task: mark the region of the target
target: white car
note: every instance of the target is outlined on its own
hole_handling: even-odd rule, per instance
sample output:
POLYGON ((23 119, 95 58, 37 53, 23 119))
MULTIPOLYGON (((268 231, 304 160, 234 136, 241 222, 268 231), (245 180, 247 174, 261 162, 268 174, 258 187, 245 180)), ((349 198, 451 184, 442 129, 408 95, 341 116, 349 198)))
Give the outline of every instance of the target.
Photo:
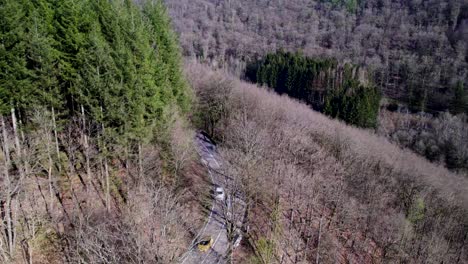
POLYGON ((236 232, 236 234, 233 239, 233 247, 236 248, 240 245, 242 238, 242 234, 240 232, 236 232))
POLYGON ((219 186, 215 188, 214 192, 214 196, 216 200, 220 201, 224 201, 225 199, 225 193, 223 188, 219 186))

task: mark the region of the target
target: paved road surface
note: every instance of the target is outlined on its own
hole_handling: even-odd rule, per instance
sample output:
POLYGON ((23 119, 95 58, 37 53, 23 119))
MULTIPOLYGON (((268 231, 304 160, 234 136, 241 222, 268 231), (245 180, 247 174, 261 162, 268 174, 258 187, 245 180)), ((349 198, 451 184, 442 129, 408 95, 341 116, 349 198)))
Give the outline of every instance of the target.
MULTIPOLYGON (((223 212, 224 202, 213 200, 212 208, 205 225, 196 238, 191 248, 181 260, 181 264, 204 264, 227 263, 226 254, 229 248, 229 245, 223 212), (196 241, 206 236, 211 236, 214 241, 213 246, 206 252, 199 252, 195 244, 196 241)), ((209 139, 199 132, 196 137, 196 146, 202 162, 206 165, 213 184, 212 190, 216 186, 221 186, 226 190, 224 184, 226 180, 224 176, 217 172, 221 169, 220 159, 216 151, 216 147, 210 139, 209 139)))

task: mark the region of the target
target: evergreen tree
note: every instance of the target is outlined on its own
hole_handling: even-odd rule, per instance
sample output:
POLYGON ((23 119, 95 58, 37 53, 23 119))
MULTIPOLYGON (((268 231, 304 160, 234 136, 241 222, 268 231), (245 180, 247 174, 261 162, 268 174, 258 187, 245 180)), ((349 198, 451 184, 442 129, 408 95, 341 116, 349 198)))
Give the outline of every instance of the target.
POLYGON ((453 114, 467 113, 468 115, 468 97, 464 88, 463 82, 459 81, 455 87, 454 91, 454 95, 451 103, 450 110, 453 114))
POLYGON ((0 25, 0 111, 4 114, 14 108, 21 113, 40 107, 53 108, 64 120, 80 113, 82 106, 89 118, 107 128, 109 137, 116 143, 128 146, 152 139, 154 129, 164 123, 165 111, 175 105, 184 111, 188 111, 190 104, 190 93, 182 73, 180 53, 175 35, 170 29, 170 21, 161 0, 145 1, 140 7, 128 0, 66 0, 60 1, 50 0, 20 1, 4 0, 0 6, 0 14, 2 18, 0 25))
POLYGON ((175 99, 182 110, 187 111, 189 110, 190 99, 191 95, 189 93, 186 82, 181 71, 181 52, 175 34, 171 29, 170 20, 165 7, 161 0, 147 0, 143 6, 143 15, 149 20, 153 39, 151 39, 151 44, 159 49, 157 53, 159 61, 163 63, 166 67, 166 69, 158 72, 158 75, 162 77, 168 78, 169 89, 171 89, 172 95, 175 99))
POLYGON ((25 0, 18 1, 16 0, 5 0, 0 6, 0 42, 0 100, 1 114, 5 114, 9 112, 11 108, 24 108, 31 107, 32 104, 30 95, 34 89, 30 78, 32 74, 31 69, 28 68, 27 61, 25 56, 28 44, 27 42, 28 34, 27 29, 29 26, 28 22, 27 11, 30 7, 29 1, 25 0))
POLYGON ((292 97, 300 99, 311 105, 318 110, 323 109, 325 113, 333 117, 340 118, 351 124, 364 127, 375 127, 377 123, 377 117, 381 95, 376 88, 372 86, 366 87, 360 84, 356 76, 359 68, 350 64, 345 64, 341 66, 334 60, 325 59, 321 60, 305 57, 299 53, 292 53, 281 51, 281 50, 273 54, 268 54, 263 60, 253 63, 248 69, 247 76, 255 76, 255 81, 261 85, 265 85, 270 87, 280 94, 285 93, 292 97), (325 104, 318 98, 326 97, 325 104), (256 70, 256 74, 252 73, 256 70))
POLYGON ((31 27, 29 33, 26 55, 28 67, 32 72, 31 78, 32 84, 37 89, 33 89, 39 94, 30 97, 37 99, 37 104, 49 108, 53 108, 59 111, 63 111, 63 100, 58 81, 58 71, 56 65, 59 59, 60 51, 56 49, 57 43, 54 38, 54 29, 52 25, 54 22, 54 11, 51 5, 45 1, 34 1, 35 7, 30 10, 30 23, 31 27))

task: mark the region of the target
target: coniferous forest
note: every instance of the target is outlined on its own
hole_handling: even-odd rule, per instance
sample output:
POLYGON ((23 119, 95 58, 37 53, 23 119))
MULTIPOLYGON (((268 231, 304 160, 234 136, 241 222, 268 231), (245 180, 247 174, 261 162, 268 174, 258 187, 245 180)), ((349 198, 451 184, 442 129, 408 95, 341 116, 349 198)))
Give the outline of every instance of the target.
POLYGON ((148 137, 151 128, 156 125, 153 120, 161 119, 165 108, 172 103, 187 111, 189 106, 189 97, 186 85, 181 73, 177 42, 169 28, 169 20, 163 12, 161 1, 144 2, 143 7, 137 7, 130 1, 40 1, 7 1, 2 5, 1 14, 3 18, 1 26, 1 63, 0 78, 2 115, 12 110, 26 123, 31 111, 38 108, 54 109, 59 120, 68 118, 84 110, 88 117, 108 128, 108 133, 115 133, 115 139, 124 142, 137 141, 148 137))
POLYGON ((151 262, 168 263, 178 257, 188 240, 185 233, 170 232, 156 237, 144 235, 149 230, 171 230, 175 228, 190 228, 191 223, 184 222, 184 211, 173 189, 178 188, 185 161, 191 159, 191 134, 186 130, 185 117, 191 107, 191 94, 182 72, 179 48, 163 3, 158 0, 133 2, 125 0, 1 0, 0 5, 0 86, 1 141, 0 214, 0 263, 122 263, 151 262))
POLYGON ((376 127, 381 94, 375 86, 361 83, 368 82, 358 67, 349 64, 339 65, 336 60, 326 59, 322 60, 309 58, 299 53, 292 53, 280 51, 274 54, 268 54, 264 59, 247 66, 246 77, 255 82, 273 88, 278 94, 285 94, 306 102, 316 110, 320 110, 332 117, 340 118, 348 123, 362 127, 376 127))

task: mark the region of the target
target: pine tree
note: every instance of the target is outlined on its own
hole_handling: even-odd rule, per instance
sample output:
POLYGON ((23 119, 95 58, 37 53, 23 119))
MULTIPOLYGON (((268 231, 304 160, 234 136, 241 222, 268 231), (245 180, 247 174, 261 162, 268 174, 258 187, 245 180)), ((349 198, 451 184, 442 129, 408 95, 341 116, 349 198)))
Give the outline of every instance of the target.
POLYGON ((155 54, 159 56, 157 62, 163 62, 166 67, 161 71, 157 72, 158 75, 162 75, 167 76, 172 94, 175 99, 182 110, 187 111, 189 110, 190 99, 191 95, 188 93, 187 84, 181 71, 181 54, 175 34, 171 29, 170 23, 171 23, 165 7, 161 0, 147 0, 143 6, 143 13, 150 23, 153 38, 151 45, 156 45, 158 52, 155 54))
POLYGON ((132 141, 150 140, 154 126, 163 124, 164 111, 175 105, 186 112, 190 107, 190 93, 182 73, 180 53, 175 35, 170 29, 170 21, 161 0, 147 1, 141 6, 136 6, 132 1, 124 0, 109 1, 103 0, 70 0, 58 1, 50 0, 20 1, 5 0, 0 7, 0 14, 4 18, 0 23, 0 111, 4 114, 9 113, 11 108, 15 108, 19 114, 41 106, 56 111, 62 119, 81 113, 81 107, 89 117, 107 128, 107 135, 117 143, 127 145, 132 141))
POLYGON ((29 1, 5 0, 0 7, 0 17, 2 17, 0 24, 0 110, 3 115, 7 114, 11 108, 17 108, 21 110, 33 107, 31 101, 32 97, 30 96, 33 90, 33 86, 30 78, 32 74, 31 70, 27 67, 27 61, 25 55, 28 44, 27 41, 28 36, 27 29, 29 27, 28 22, 27 11, 30 7, 29 1))
POLYGON ((35 7, 30 14, 30 23, 31 27, 29 33, 26 55, 28 62, 28 66, 32 72, 31 80, 37 94, 38 105, 46 106, 46 108, 54 108, 59 111, 63 110, 62 103, 63 99, 59 88, 57 67, 56 66, 60 53, 56 48, 57 44, 53 36, 54 30, 52 26, 54 19, 54 11, 49 3, 45 1, 35 1, 35 7))
POLYGON ((453 114, 467 113, 468 115, 468 97, 464 88, 463 82, 459 81, 455 87, 454 91, 454 95, 451 103, 450 110, 453 114))
MULTIPOLYGON (((358 67, 347 63, 340 67, 335 60, 328 59, 320 60, 306 57, 299 53, 282 52, 281 50, 273 54, 267 54, 263 60, 254 63, 254 66, 249 67, 249 71, 256 70, 256 82, 262 85, 266 85, 270 87, 280 94, 285 93, 292 97, 300 99, 311 105, 316 109, 323 109, 326 114, 336 118, 340 118, 351 124, 364 127, 375 127, 377 122, 377 116, 379 108, 380 94, 376 88, 372 86, 363 86, 359 81, 355 73, 358 71, 358 67), (324 93, 325 89, 326 96, 325 105, 319 100, 315 100, 316 94, 324 93)), ((254 75, 251 71, 249 75, 254 75)))

